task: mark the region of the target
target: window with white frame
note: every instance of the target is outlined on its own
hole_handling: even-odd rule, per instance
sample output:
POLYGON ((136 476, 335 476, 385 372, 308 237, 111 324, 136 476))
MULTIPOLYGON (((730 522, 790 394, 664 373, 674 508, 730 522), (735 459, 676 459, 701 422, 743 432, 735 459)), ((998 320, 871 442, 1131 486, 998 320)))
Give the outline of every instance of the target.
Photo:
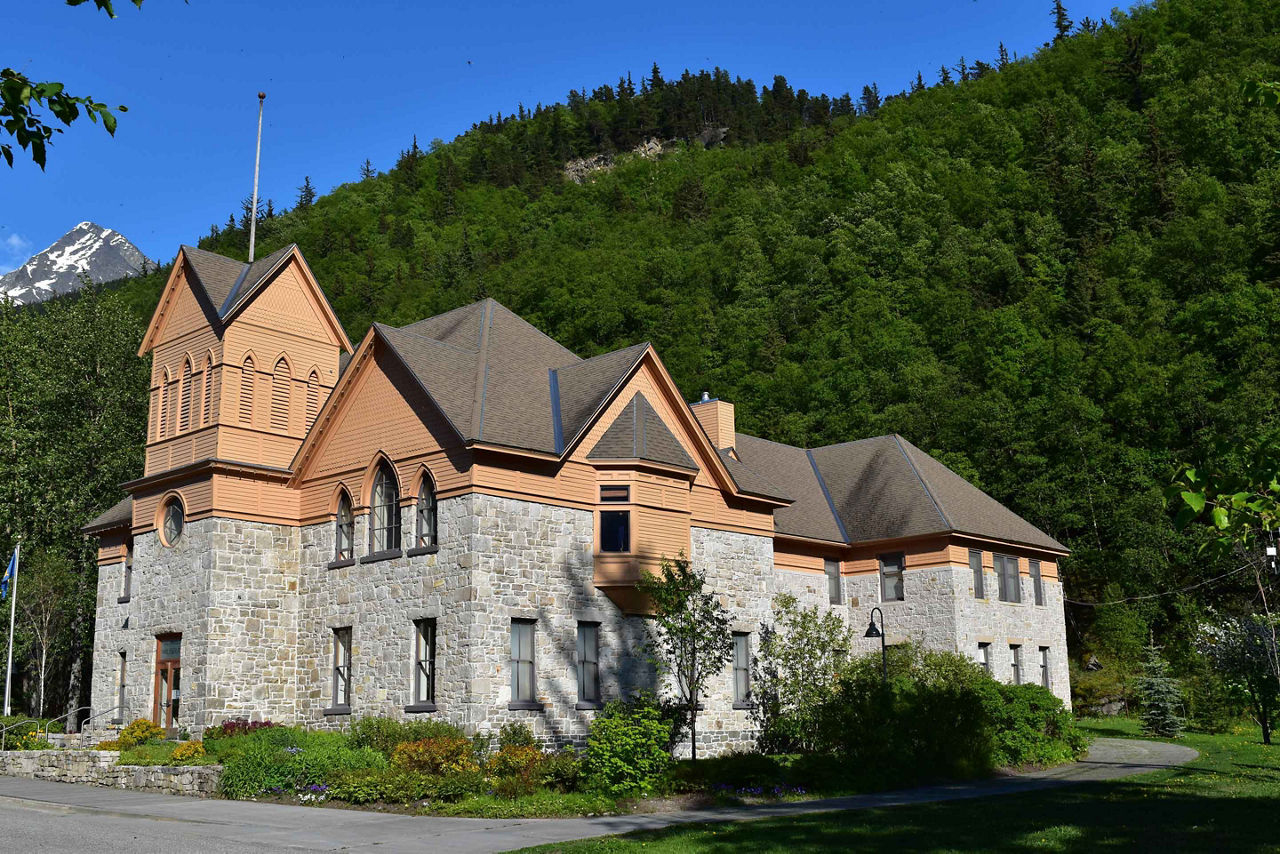
POLYGON ((332 639, 332 705, 334 709, 344 709, 349 711, 351 705, 352 687, 352 627, 334 628, 332 639))
POLYGON ((601 702, 599 662, 599 624, 594 622, 579 622, 577 632, 577 666, 578 704, 595 705, 601 702))
POLYGON ((121 592, 118 598, 118 604, 130 601, 131 595, 133 568, 133 547, 131 541, 126 544, 126 552, 121 592))
POLYGON ((511 705, 518 707, 532 707, 537 705, 536 691, 535 642, 536 623, 532 620, 514 619, 511 625, 511 705))
POLYGON ((881 600, 887 602, 904 600, 903 576, 904 554, 899 552, 879 556, 881 585, 881 600))
POLYGON ((1022 658, 1022 649, 1021 645, 1010 645, 1012 683, 1016 685, 1022 684, 1023 675, 1022 658))
POLYGON ((824 563, 824 570, 828 583, 829 603, 835 605, 843 604, 843 595, 841 574, 839 561, 827 559, 824 563))
POLYGON ((738 632, 733 634, 733 674, 734 706, 738 708, 750 705, 752 701, 750 683, 751 653, 750 648, 750 633, 738 632))
POLYGON ((398 484, 394 473, 389 464, 384 461, 379 467, 375 476, 371 494, 370 511, 370 551, 375 554, 399 549, 401 528, 400 521, 398 484))
POLYGON ((117 708, 113 718, 113 722, 123 722, 125 718, 126 704, 127 666, 127 653, 124 649, 119 652, 119 662, 117 708))
POLYGON ((978 642, 978 659, 988 674, 994 674, 992 658, 991 642, 978 642))
POLYGON ((1049 659, 1050 647, 1039 647, 1040 684, 1047 689, 1051 689, 1051 684, 1049 664, 1049 659))
POLYGON ((436 641, 436 619, 421 619, 414 622, 414 659, 413 704, 419 706, 435 705, 436 641))
POLYGON ((434 483, 429 475, 424 472, 417 499, 415 516, 416 520, 416 548, 429 548, 437 545, 437 509, 434 483))
POLYGON ((344 490, 339 497, 335 525, 335 542, 334 561, 348 561, 353 559, 354 521, 353 510, 350 498, 344 490))

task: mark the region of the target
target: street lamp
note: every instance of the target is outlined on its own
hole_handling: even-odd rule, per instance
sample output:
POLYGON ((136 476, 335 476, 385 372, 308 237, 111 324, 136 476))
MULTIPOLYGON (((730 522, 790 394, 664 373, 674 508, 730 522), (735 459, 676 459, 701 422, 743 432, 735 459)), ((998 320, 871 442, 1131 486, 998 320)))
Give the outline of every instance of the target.
POLYGON ((868 627, 863 636, 868 639, 879 638, 881 642, 882 660, 882 668, 883 682, 887 687, 887 650, 884 626, 884 617, 883 613, 879 607, 874 607, 871 612, 871 619, 868 627), (880 613, 880 623, 878 627, 875 618, 876 613, 880 613))

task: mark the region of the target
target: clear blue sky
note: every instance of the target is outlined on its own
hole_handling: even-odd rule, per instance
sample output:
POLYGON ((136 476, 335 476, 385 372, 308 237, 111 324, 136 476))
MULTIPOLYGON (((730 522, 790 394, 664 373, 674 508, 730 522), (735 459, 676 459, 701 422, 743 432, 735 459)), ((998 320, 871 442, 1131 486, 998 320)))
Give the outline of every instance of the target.
MULTIPOLYGON (((563 99, 570 88, 594 88, 630 71, 638 82, 656 60, 667 76, 716 65, 761 84, 782 73, 794 87, 837 95, 876 80, 883 94, 903 89, 919 68, 931 82, 939 66, 964 58, 993 60, 999 41, 1021 56, 1032 52, 1051 36, 1050 0, 836 0, 832 2, 539 3, 295 0, 146 0, 141 10, 119 0, 115 21, 86 4, 72 9, 54 0, 0 2, 1 64, 112 104, 127 104, 115 138, 82 120, 55 139, 44 174, 27 159, 0 169, 0 272, 11 269, 84 219, 124 232, 150 257, 167 262, 182 242, 193 243, 214 223, 223 223, 251 191, 257 91, 267 91, 260 194, 290 208, 305 174, 321 192, 355 178, 365 157, 386 170, 415 133, 421 142, 452 138, 491 113, 563 99)), ((1067 0, 1072 18, 1106 19, 1115 0, 1067 0)))

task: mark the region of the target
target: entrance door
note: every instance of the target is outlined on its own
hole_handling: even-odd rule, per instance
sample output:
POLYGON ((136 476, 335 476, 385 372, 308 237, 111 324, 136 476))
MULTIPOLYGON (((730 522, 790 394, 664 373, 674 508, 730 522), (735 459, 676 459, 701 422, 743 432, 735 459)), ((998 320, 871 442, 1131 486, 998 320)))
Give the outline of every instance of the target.
POLYGON ((157 636, 157 656, 156 667, 155 700, 153 711, 153 721, 167 730, 176 728, 179 711, 181 691, 181 670, 180 666, 181 634, 157 636))

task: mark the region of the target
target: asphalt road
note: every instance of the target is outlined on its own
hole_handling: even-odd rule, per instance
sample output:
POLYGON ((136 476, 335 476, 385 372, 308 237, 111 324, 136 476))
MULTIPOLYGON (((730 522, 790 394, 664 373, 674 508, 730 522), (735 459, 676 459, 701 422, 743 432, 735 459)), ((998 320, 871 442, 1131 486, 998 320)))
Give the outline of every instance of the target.
POLYGON ((363 851, 391 854, 414 852, 499 852, 538 844, 621 833, 687 822, 729 821, 1004 795, 1096 780, 1111 779, 1182 764, 1195 758, 1196 752, 1184 746, 1126 739, 1099 739, 1083 761, 1047 770, 972 782, 845 798, 772 804, 749 807, 596 818, 493 820, 403 816, 364 811, 178 797, 0 776, 0 852, 39 854, 46 852, 201 852, 235 854, 242 852, 363 851))

